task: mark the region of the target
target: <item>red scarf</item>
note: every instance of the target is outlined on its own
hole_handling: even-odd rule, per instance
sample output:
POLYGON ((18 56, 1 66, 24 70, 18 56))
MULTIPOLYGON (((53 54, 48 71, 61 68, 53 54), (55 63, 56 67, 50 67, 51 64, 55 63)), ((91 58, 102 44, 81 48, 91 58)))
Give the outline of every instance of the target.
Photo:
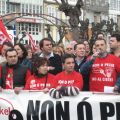
POLYGON ((6 78, 6 84, 5 82, 6 88, 7 89, 13 89, 13 69, 11 68, 9 68, 8 71, 6 78))

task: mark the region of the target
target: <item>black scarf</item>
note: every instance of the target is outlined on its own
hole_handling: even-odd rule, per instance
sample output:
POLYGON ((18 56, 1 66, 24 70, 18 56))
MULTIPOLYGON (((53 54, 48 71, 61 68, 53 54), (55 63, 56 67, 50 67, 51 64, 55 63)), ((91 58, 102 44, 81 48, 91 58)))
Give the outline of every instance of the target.
POLYGON ((39 78, 41 78, 47 76, 47 72, 46 74, 42 74, 38 73, 35 75, 39 78))
POLYGON ((8 63, 5 65, 9 68, 13 68, 14 69, 18 67, 19 65, 18 61, 16 64, 10 65, 8 63))
POLYGON ((44 88, 46 88, 46 86, 48 78, 48 73, 44 74, 39 74, 38 71, 36 76, 39 78, 45 77, 45 83, 43 84, 45 84, 44 88))

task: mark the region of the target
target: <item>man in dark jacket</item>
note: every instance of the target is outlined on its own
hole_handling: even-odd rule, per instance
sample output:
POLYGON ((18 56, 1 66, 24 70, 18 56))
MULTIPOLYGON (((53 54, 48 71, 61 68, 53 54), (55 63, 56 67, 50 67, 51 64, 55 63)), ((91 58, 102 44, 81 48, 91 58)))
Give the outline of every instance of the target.
POLYGON ((85 52, 85 47, 84 43, 80 42, 82 43, 79 43, 74 46, 75 56, 75 69, 78 73, 80 69, 80 68, 82 65, 86 60, 86 55, 85 57, 86 50, 85 52))
POLYGON ((49 38, 45 38, 41 40, 39 44, 41 51, 42 51, 39 57, 46 57, 49 61, 50 62, 49 66, 48 70, 49 68, 49 72, 56 75, 58 73, 62 71, 62 64, 61 57, 58 55, 53 53, 52 48, 52 42, 49 38))
MULTIPOLYGON (((111 54, 112 54, 120 58, 120 34, 113 34, 112 36, 111 34, 109 45, 110 43, 110 50, 111 54)), ((114 88, 115 91, 120 91, 120 73, 117 78, 117 80, 116 84, 114 88)))
MULTIPOLYGON (((80 69, 82 65, 86 62, 87 57, 85 56, 86 52, 86 48, 83 42, 82 42, 80 43, 79 43, 74 46, 75 56, 75 70, 78 72, 80 72, 80 69)), ((88 79, 86 76, 83 76, 84 82, 83 91, 88 91, 89 89, 89 80, 85 80, 88 79)))
POLYGON ((1 65, 5 63, 6 61, 5 54, 8 49, 13 48, 13 46, 11 42, 7 41, 5 42, 4 42, 1 49, 0 62, 1 65))
POLYGON ((12 49, 7 50, 5 55, 6 57, 7 63, 6 63, 2 66, 0 68, 0 91, 2 91, 2 87, 4 89, 14 89, 14 90, 17 95, 20 91, 21 90, 23 89, 27 78, 30 74, 30 71, 26 68, 28 67, 19 64, 18 61, 18 55, 16 50, 12 48, 12 49))

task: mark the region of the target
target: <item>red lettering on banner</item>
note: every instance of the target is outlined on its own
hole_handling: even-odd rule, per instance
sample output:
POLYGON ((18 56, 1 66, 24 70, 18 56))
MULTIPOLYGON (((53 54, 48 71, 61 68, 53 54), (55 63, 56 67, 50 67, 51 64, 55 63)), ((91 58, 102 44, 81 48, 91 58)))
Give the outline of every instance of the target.
POLYGON ((9 115, 10 111, 11 111, 10 108, 11 107, 5 108, 7 109, 0 107, 0 115, 9 115))
POLYGON ((0 98, 0 104, 1 102, 0 109, 0 120, 4 120, 5 120, 6 116, 7 118, 13 109, 14 111, 14 108, 12 104, 9 100, 2 98, 0 98), (2 119, 1 118, 2 116, 2 119))

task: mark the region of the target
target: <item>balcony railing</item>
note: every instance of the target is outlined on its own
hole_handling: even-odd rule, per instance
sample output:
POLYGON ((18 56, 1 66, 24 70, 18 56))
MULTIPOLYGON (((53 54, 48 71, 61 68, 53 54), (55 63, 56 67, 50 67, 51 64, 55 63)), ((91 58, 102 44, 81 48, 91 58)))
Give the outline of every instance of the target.
POLYGON ((93 3, 87 2, 85 2, 84 5, 85 9, 88 10, 94 11, 97 12, 108 12, 109 8, 109 4, 107 3, 105 3, 105 1, 102 3, 101 4, 99 0, 96 2, 91 2, 93 3))
POLYGON ((87 6, 86 9, 97 12, 108 12, 109 8, 107 6, 101 7, 102 6, 98 6, 94 5, 96 6, 87 6))

